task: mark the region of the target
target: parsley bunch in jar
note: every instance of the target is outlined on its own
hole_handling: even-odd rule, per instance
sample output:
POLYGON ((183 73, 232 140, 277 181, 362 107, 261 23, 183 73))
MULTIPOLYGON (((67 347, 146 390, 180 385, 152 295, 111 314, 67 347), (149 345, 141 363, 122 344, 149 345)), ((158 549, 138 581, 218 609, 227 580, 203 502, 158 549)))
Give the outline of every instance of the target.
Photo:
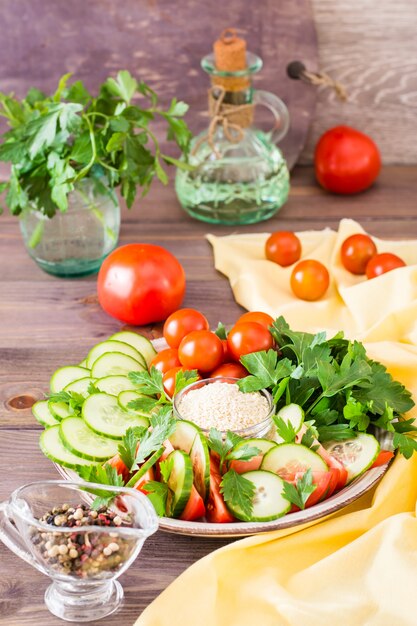
POLYGON ((44 270, 59 275, 83 275, 97 270, 104 258, 116 246, 120 222, 119 203, 114 191, 117 186, 130 209, 139 191, 144 197, 156 177, 165 185, 169 180, 164 165, 172 163, 180 167, 188 167, 186 163, 165 154, 151 125, 161 118, 167 126, 167 141, 175 143, 186 156, 191 133, 182 118, 188 109, 187 105, 174 99, 167 109, 159 107, 157 94, 145 83, 137 81, 127 70, 119 72, 116 78, 108 78, 100 87, 97 96, 91 94, 80 80, 69 84, 70 73, 62 77, 54 94, 49 97, 37 89, 31 89, 22 100, 0 92, 0 115, 7 118, 10 128, 3 136, 4 141, 0 146, 0 160, 12 164, 9 180, 0 184, 0 191, 6 192, 5 201, 12 214, 20 216, 20 224, 28 252, 44 270), (74 216, 68 226, 61 224, 62 216, 70 213, 74 216), (65 254, 69 257, 74 267, 69 267, 65 254))

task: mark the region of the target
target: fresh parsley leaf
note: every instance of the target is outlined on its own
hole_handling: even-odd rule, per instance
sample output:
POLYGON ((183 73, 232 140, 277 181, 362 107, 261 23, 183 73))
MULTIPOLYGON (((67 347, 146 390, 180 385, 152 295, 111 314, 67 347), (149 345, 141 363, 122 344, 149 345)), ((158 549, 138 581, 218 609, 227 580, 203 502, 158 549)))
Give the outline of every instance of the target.
POLYGON ((140 412, 147 415, 152 412, 152 410, 160 404, 159 399, 147 396, 143 396, 130 401, 129 401, 126 408, 140 412))
POLYGON ((334 424, 329 426, 317 426, 319 437, 319 441, 323 442, 335 440, 336 441, 340 440, 340 441, 348 439, 353 438, 357 435, 357 432, 350 428, 345 424, 334 424))
POLYGON ((255 493, 255 485, 248 479, 233 470, 230 470, 224 474, 220 486, 220 490, 223 495, 226 504, 230 504, 234 509, 238 509, 243 519, 250 521, 253 509, 253 500, 255 493))
POLYGON ((302 477, 297 480, 296 485, 288 482, 284 481, 284 497, 291 503, 303 510, 310 495, 314 492, 317 487, 313 482, 312 470, 309 468, 302 477))
POLYGON ((93 395, 97 393, 100 393, 100 389, 99 389, 95 386, 93 382, 90 382, 87 391, 88 395, 93 395))
POLYGON ((296 436, 296 432, 292 426, 291 422, 285 420, 277 415, 273 415, 273 420, 275 424, 277 433, 286 443, 291 443, 295 441, 296 436))
POLYGON ((415 419, 411 418, 407 420, 401 419, 392 424, 396 432, 401 433, 406 433, 415 432, 417 431, 417 427, 415 419))
POLYGON ((411 458, 414 452, 417 451, 417 440, 407 435, 401 433, 395 432, 393 439, 393 444, 394 448, 398 448, 401 454, 407 459, 411 458))
POLYGON ((248 444, 243 445, 238 447, 239 448, 234 448, 227 454, 226 459, 227 461, 236 460, 248 461, 261 453, 261 450, 255 446, 248 444))
POLYGON ((360 383, 367 382, 370 380, 372 372, 371 368, 367 362, 363 359, 358 361, 352 361, 351 355, 347 354, 343 359, 340 366, 334 363, 322 362, 318 363, 317 371, 317 375, 323 390, 322 395, 327 397, 331 397, 360 383))
POLYGON ((168 483, 173 467, 173 458, 168 457, 168 458, 160 463, 160 471, 162 479, 165 483, 168 483))
POLYGON ((164 394, 163 381, 163 375, 161 371, 152 366, 149 372, 145 371, 136 372, 136 371, 129 372, 128 376, 132 383, 139 387, 139 392, 150 395, 164 394))
POLYGON ((175 380, 175 390, 174 394, 176 394, 189 385, 199 380, 198 370, 180 370, 176 373, 175 380))
POLYGON ((272 387, 281 379, 291 375, 295 368, 287 358, 280 359, 278 354, 275 350, 271 349, 267 351, 260 351, 245 355, 240 358, 241 362, 251 375, 239 380, 238 383, 239 389, 244 392, 258 391, 265 388, 272 387))
POLYGON ((136 463, 136 453, 139 441, 144 435, 147 429, 143 427, 129 427, 122 439, 122 442, 118 446, 119 456, 129 471, 129 472, 136 468, 134 467, 136 463))
MULTIPOLYGON (((76 470, 80 477, 87 482, 98 483, 98 484, 114 486, 123 486, 123 480, 122 476, 118 474, 115 468, 106 463, 104 466, 99 465, 83 466, 77 466, 76 470)), ((93 489, 87 486, 84 490, 97 496, 91 505, 95 510, 103 506, 108 506, 111 501, 118 493, 107 490, 93 489)))
POLYGON ((383 414, 387 403, 397 414, 402 414, 413 408, 414 404, 411 394, 400 382, 394 380, 391 375, 387 372, 386 367, 380 363, 372 361, 368 361, 371 369, 371 375, 368 380, 362 383, 359 389, 355 389, 353 392, 354 397, 360 402, 364 404, 372 402, 373 409, 376 413, 383 414))
POLYGON ((218 322, 218 325, 215 331, 214 331, 217 336, 222 340, 226 340, 227 338, 227 333, 226 328, 222 322, 218 322))
POLYGON ((343 409, 343 415, 345 419, 349 422, 349 427, 353 429, 355 428, 359 431, 366 432, 370 423, 370 418, 367 412, 369 407, 357 401, 354 397, 350 396, 348 399, 346 404, 343 409))
POLYGON ((63 391, 52 393, 48 396, 48 399, 53 402, 61 402, 66 403, 71 411, 75 414, 80 414, 83 403, 84 405, 85 397, 77 392, 67 392, 62 390, 63 391))
POLYGON ((134 469, 142 463, 154 452, 160 448, 165 440, 175 431, 176 425, 176 419, 172 417, 164 418, 162 421, 161 417, 156 417, 152 422, 152 430, 148 429, 140 439, 139 448, 136 455, 135 464, 132 469, 134 469))
POLYGON ((318 438, 319 434, 318 430, 315 426, 313 421, 304 422, 304 424, 307 427, 305 431, 302 436, 300 443, 305 446, 315 451, 321 446, 318 442, 318 438))
POLYGON ((169 489, 166 483, 159 482, 155 481, 148 481, 143 486, 146 490, 147 496, 152 503, 158 516, 162 517, 166 515, 166 505, 169 489))

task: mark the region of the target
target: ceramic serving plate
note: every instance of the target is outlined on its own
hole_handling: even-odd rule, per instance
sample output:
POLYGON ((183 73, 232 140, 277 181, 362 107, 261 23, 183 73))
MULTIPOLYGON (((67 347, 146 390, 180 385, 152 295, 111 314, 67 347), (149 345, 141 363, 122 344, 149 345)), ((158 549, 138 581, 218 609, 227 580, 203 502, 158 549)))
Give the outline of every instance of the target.
MULTIPOLYGON (((164 531, 177 534, 202 537, 242 537, 270 531, 294 527, 331 515, 353 502, 373 487, 381 478, 389 466, 385 465, 367 471, 343 489, 329 498, 305 510, 287 514, 283 517, 269 522, 239 522, 220 524, 204 522, 191 522, 170 518, 163 517, 159 519, 159 528, 164 531)), ((74 471, 55 464, 58 471, 65 479, 76 481, 82 480, 74 471)), ((151 341, 158 352, 168 347, 164 339, 160 338, 151 341)))
MULTIPOLYGON (((389 466, 385 465, 369 470, 335 495, 305 510, 288 514, 281 518, 268 522, 238 522, 222 524, 195 521, 191 522, 163 517, 159 519, 159 528, 164 531, 177 534, 202 537, 242 537, 296 526, 331 515, 353 502, 373 487, 381 478, 389 466)), ((58 471, 65 479, 76 481, 82 480, 74 471, 55 464, 58 471)))

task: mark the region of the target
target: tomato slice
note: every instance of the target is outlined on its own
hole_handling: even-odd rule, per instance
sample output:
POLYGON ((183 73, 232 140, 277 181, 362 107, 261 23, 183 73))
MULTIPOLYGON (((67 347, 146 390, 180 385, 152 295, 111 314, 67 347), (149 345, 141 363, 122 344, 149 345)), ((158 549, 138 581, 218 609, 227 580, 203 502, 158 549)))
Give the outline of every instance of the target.
POLYGON ((192 521, 200 518, 204 516, 206 511, 203 499, 198 492, 193 484, 189 499, 184 509, 179 518, 179 519, 187 521, 192 521))
MULTIPOLYGON (((316 486, 316 488, 313 493, 311 493, 305 504, 305 508, 309 508, 328 496, 330 486, 332 479, 334 480, 333 470, 325 472, 317 471, 312 472, 313 482, 316 486)), ((303 476, 305 472, 298 472, 294 474, 294 479, 290 481, 295 486, 297 482, 303 476)), ((300 511, 299 507, 294 504, 289 512, 300 511)))
POLYGON ((236 521, 232 514, 228 510, 223 497, 220 491, 221 475, 219 469, 218 461, 210 454, 210 484, 209 495, 206 507, 206 518, 208 522, 215 523, 228 523, 236 521))
POLYGON ((146 489, 146 483, 155 479, 154 467, 151 467, 138 481, 134 486, 133 488, 145 494, 145 495, 149 493, 146 489))
POLYGON ((394 456, 394 452, 387 450, 381 450, 371 467, 372 468, 378 467, 387 464, 394 456))
POLYGON ((119 454, 116 454, 116 455, 107 461, 106 460, 106 464, 110 465, 115 469, 118 474, 122 476, 124 481, 128 480, 130 474, 128 469, 122 460, 119 454))
POLYGON ((235 471, 240 474, 244 473, 248 471, 257 470, 260 468, 263 458, 263 454, 257 455, 246 461, 236 460, 232 460, 229 465, 229 469, 233 469, 235 471))
POLYGON ((334 491, 338 491, 342 489, 346 485, 348 477, 348 472, 344 465, 337 459, 326 451, 324 447, 320 445, 316 452, 320 455, 330 468, 337 470, 339 475, 336 486, 334 491))

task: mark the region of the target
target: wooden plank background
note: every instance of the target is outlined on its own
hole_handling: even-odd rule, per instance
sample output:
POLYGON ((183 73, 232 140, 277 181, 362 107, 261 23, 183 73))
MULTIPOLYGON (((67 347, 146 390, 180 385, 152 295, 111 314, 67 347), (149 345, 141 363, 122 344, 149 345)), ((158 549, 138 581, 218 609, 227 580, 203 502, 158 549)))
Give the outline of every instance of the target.
POLYGON ((329 90, 320 90, 314 120, 302 158, 302 162, 311 162, 315 143, 324 130, 340 123, 347 123, 371 135, 379 145, 385 163, 417 163, 417 0, 312 0, 319 45, 319 66, 345 85, 350 95, 347 103, 342 103, 329 90))

